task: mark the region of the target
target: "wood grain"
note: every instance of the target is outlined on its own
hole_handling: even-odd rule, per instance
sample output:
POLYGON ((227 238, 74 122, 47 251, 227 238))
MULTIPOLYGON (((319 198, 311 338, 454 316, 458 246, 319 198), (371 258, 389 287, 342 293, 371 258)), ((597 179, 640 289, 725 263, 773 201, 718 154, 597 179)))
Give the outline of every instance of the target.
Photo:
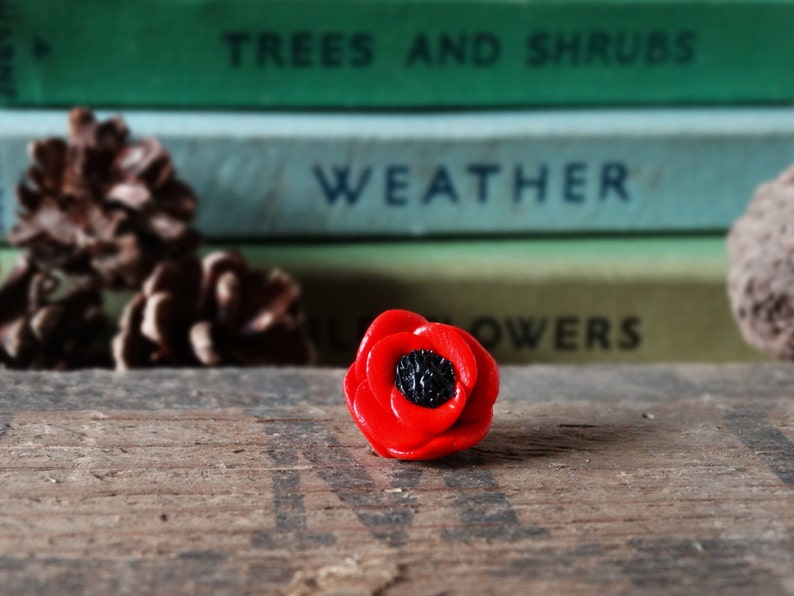
POLYGON ((549 592, 781 594, 794 592, 794 367, 766 363, 754 366, 528 367, 503 369, 503 388, 491 433, 478 447, 438 462, 399 462, 374 456, 349 418, 340 393, 342 370, 253 370, 45 373, 2 373, 0 396, 0 589, 4 593, 75 594, 139 593, 432 594, 508 594, 549 592))

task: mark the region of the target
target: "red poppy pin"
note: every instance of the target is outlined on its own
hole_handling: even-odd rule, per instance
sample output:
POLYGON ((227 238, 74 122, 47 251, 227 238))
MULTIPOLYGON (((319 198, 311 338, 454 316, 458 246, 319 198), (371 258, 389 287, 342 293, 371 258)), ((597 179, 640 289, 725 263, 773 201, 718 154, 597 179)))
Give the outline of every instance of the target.
POLYGON ((388 310, 377 317, 363 336, 355 361, 346 372, 343 388, 347 405, 356 424, 377 453, 384 457, 414 460, 439 458, 473 446, 486 436, 492 420, 493 408, 499 389, 499 371, 494 359, 469 333, 450 325, 429 322, 420 315, 405 310, 388 310))

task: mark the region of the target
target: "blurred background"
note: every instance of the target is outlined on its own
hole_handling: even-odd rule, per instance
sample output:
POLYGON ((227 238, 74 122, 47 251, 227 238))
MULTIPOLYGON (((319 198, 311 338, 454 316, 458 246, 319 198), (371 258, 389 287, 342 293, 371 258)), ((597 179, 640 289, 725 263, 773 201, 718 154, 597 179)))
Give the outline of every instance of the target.
MULTIPOLYGON (((8 239, 0 260, 6 278, 23 250, 74 275, 100 268, 106 312, 115 322, 158 260, 195 243, 184 225, 202 235, 201 251, 237 250, 252 268, 284 270, 301 285, 299 325, 315 345, 318 365, 348 365, 369 322, 386 308, 403 308, 468 329, 503 364, 543 362, 718 362, 764 358, 745 344, 731 313, 726 287, 729 260, 724 237, 762 182, 778 177, 794 157, 794 3, 774 1, 604 0, 2 0, 0 12, 0 228, 8 239), (148 236, 136 242, 136 265, 149 264, 132 276, 125 241, 132 213, 145 215, 148 236), (74 206, 90 194, 108 208, 88 211, 74 206), (100 235, 103 266, 96 262, 100 235)), ((270 338, 269 355, 286 345, 270 338)))

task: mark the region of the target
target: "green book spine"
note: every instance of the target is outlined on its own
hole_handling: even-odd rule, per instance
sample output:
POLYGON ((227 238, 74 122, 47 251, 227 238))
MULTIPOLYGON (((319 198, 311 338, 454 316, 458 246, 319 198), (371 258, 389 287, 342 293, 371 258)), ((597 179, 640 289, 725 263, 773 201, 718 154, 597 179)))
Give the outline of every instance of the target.
POLYGON ((113 0, 1 0, 0 5, 0 99, 7 105, 112 105, 218 107, 396 107, 731 102, 777 102, 794 100, 794 2, 787 0, 113 0))
MULTIPOLYGON (((684 237, 668 239, 623 239, 512 241, 348 243, 248 245, 240 250, 252 263, 264 268, 279 267, 295 276, 303 285, 308 327, 319 349, 321 365, 349 365, 364 331, 376 314, 390 308, 410 309, 436 320, 452 323, 473 333, 502 364, 533 363, 727 361, 763 358, 744 344, 730 313, 725 286, 727 259, 722 238, 684 237)), ((129 294, 108 294, 107 307, 111 315, 116 318, 129 294)), ((17 251, 6 249, 0 251, 0 267, 7 273, 17 251)))
MULTIPOLYGON (((128 110, 121 113, 138 139, 155 135, 170 152, 179 176, 190 183, 199 198, 196 226, 210 239, 284 238, 454 236, 610 232, 642 233, 668 231, 688 233, 725 230, 743 212, 756 186, 783 171, 794 155, 794 109, 782 107, 759 108, 520 110, 395 113, 297 113, 128 110)), ((11 229, 18 211, 15 186, 31 161, 25 146, 33 139, 67 135, 67 120, 62 110, 0 109, 0 235, 11 229)))

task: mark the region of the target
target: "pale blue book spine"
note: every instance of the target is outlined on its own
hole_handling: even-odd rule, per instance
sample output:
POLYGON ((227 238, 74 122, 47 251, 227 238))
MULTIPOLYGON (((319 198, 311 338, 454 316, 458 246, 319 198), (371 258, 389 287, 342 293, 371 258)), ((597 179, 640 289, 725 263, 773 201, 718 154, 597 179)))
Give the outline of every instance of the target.
MULTIPOLYGON (((744 209, 755 187, 794 161, 794 108, 560 111, 428 114, 298 114, 121 112, 136 137, 157 136, 171 153, 180 177, 192 185, 200 201, 196 225, 210 238, 264 238, 350 236, 443 236, 536 233, 711 231, 726 229, 744 209)), ((14 188, 28 164, 26 146, 30 139, 66 135, 66 112, 0 110, 0 186, 3 232, 13 225, 17 209, 14 188)))

